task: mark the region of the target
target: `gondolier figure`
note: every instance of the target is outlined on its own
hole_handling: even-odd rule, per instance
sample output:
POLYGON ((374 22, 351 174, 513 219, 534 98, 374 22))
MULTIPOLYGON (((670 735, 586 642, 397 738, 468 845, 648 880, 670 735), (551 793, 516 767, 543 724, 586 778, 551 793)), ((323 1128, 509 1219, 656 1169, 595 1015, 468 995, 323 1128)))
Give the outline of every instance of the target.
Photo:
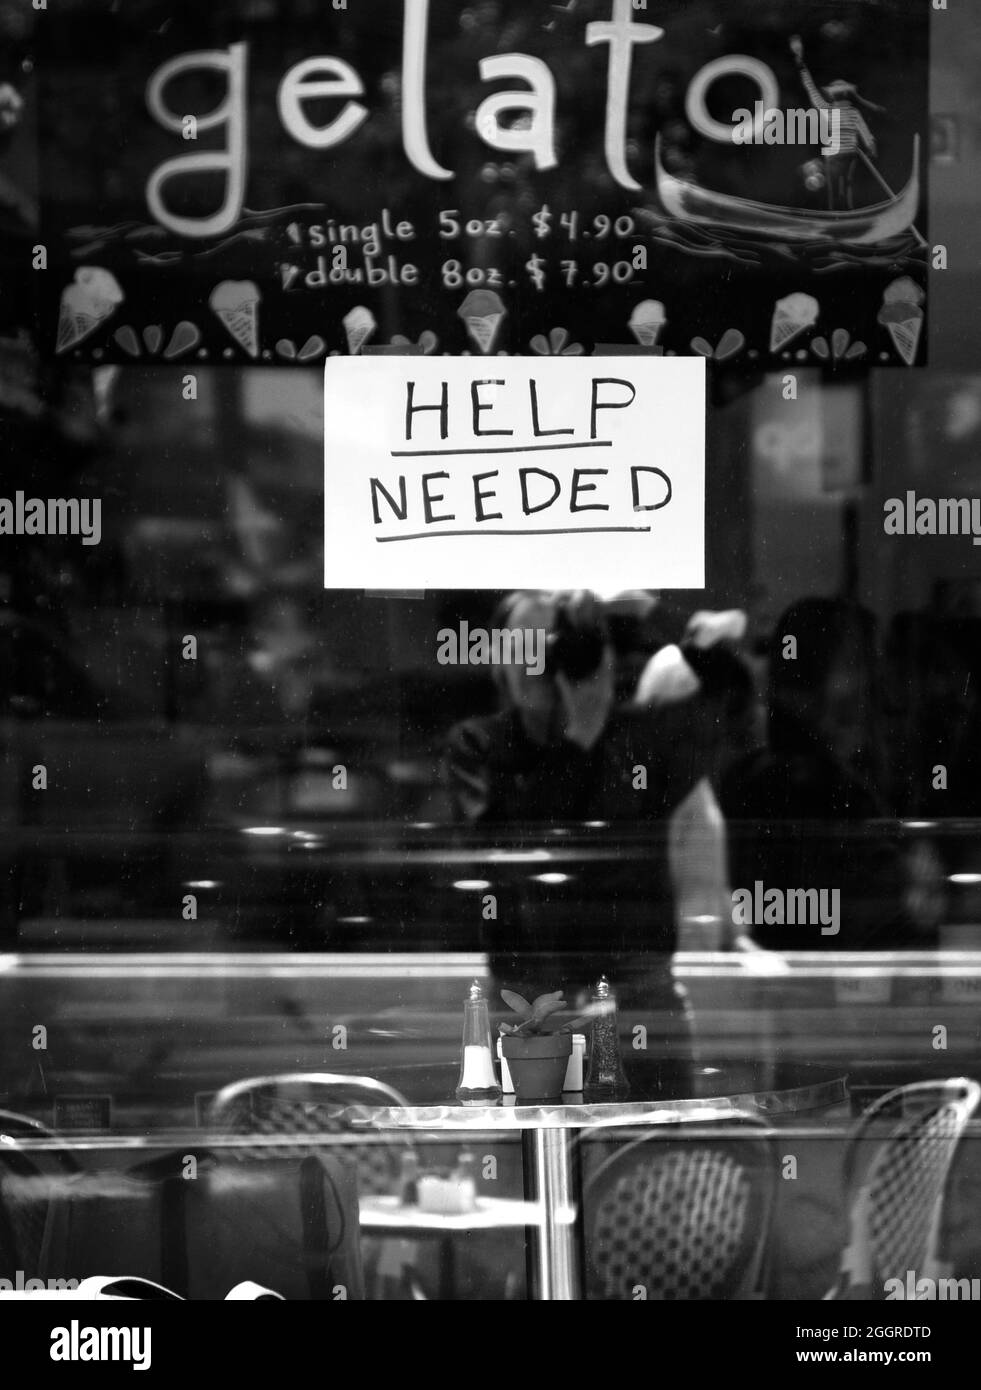
POLYGON ((855 102, 871 111, 881 113, 884 109, 862 99, 853 84, 838 78, 822 88, 818 87, 803 59, 803 45, 799 36, 793 36, 789 42, 804 87, 813 106, 838 112, 839 132, 839 146, 834 152, 828 144, 822 147, 823 162, 830 208, 852 208, 852 182, 859 153, 863 151, 872 159, 877 153, 876 142, 855 102))

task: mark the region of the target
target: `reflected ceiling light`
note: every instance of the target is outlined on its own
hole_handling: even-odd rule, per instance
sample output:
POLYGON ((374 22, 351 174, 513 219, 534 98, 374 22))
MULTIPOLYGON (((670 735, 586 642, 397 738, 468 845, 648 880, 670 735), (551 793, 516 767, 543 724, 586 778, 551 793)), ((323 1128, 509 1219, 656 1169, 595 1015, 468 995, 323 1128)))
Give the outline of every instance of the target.
POLYGON ((285 828, 277 826, 253 826, 243 828, 242 833, 258 836, 274 836, 286 834, 285 828))
POLYGON ((937 822, 926 820, 908 820, 903 823, 905 828, 914 829, 924 829, 933 827, 937 822))
POLYGON ((186 881, 184 886, 194 889, 201 889, 208 890, 220 887, 220 881, 203 879, 201 880, 194 880, 186 881))
POLYGON ((486 857, 491 862, 498 863, 547 862, 552 860, 555 856, 551 852, 545 849, 537 849, 528 851, 492 850, 486 857))
POLYGON ((971 872, 964 872, 949 875, 949 881, 953 883, 962 884, 976 884, 981 883, 981 873, 971 872))
POLYGON ((491 886, 490 881, 482 879, 461 879, 453 882, 452 886, 457 889, 463 891, 478 891, 486 889, 491 886))
POLYGON ((426 829, 435 828, 436 823, 431 821, 420 821, 412 823, 412 828, 417 829, 426 829))
POLYGON ((585 822, 586 827, 591 828, 604 828, 609 824, 607 821, 599 820, 594 820, 585 822))
POLYGON ((359 915, 343 916, 336 918, 339 924, 361 925, 370 923, 373 919, 369 916, 359 915))
POLYGON ((548 885, 561 884, 570 881, 572 877, 571 875, 559 872, 547 872, 530 876, 535 880, 548 885))

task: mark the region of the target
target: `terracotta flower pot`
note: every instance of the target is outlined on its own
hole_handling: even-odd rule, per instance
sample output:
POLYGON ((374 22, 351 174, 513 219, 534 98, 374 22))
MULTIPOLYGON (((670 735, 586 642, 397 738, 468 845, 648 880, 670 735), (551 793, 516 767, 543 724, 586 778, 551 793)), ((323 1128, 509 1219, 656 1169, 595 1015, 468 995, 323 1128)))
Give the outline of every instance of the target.
POLYGON ((502 1053, 507 1062, 517 1102, 560 1099, 573 1044, 571 1033, 554 1033, 550 1034, 525 1036, 506 1035, 502 1036, 502 1053))

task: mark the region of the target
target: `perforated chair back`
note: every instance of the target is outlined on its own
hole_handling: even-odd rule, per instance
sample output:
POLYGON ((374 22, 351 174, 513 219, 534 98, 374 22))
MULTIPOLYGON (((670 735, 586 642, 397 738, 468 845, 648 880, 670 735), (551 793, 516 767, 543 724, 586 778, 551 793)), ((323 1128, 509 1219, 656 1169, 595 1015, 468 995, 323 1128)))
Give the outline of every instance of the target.
MULTIPOLYGON (((300 1158, 327 1153, 329 1136, 356 1136, 369 1107, 404 1107, 408 1101, 392 1088, 372 1078, 328 1073, 302 1073, 247 1079, 224 1088, 213 1098, 209 1120, 219 1132, 262 1138, 262 1144, 240 1144, 231 1151, 236 1157, 251 1161, 273 1158, 300 1158)), ((396 1190, 402 1153, 414 1147, 408 1138, 365 1134, 362 1142, 349 1143, 337 1149, 357 1164, 359 1192, 363 1195, 389 1195, 396 1190)))
POLYGON ((873 1104, 860 1120, 850 1140, 844 1167, 849 1204, 850 1238, 842 1257, 838 1283, 826 1297, 845 1297, 856 1288, 872 1291, 865 1297, 884 1296, 884 1281, 894 1278, 906 1279, 908 1270, 920 1277, 936 1278, 944 1269, 938 1249, 947 1181, 960 1137, 981 1097, 981 1087, 971 1079, 957 1078, 945 1081, 916 1083, 893 1090, 873 1104), (868 1160, 869 1131, 892 1113, 899 1115, 897 1122, 868 1160), (863 1173, 859 1173, 864 1143, 866 1160, 863 1173))
POLYGON ((709 1122, 672 1127, 669 1135, 659 1128, 628 1144, 603 1163, 588 1182, 584 1195, 590 1297, 605 1299, 708 1300, 754 1297, 760 1289, 776 1184, 776 1158, 762 1122, 751 1116, 730 1112, 709 1122))

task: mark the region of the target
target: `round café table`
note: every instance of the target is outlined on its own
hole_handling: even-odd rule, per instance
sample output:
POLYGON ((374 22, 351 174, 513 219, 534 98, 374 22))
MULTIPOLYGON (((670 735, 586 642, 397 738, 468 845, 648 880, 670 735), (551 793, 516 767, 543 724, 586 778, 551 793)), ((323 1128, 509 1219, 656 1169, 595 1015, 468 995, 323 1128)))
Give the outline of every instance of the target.
POLYGON ((574 1152, 576 1139, 583 1133, 695 1121, 724 1124, 727 1115, 756 1115, 774 1124, 809 1111, 829 1110, 848 1101, 847 1078, 835 1070, 806 1064, 726 1061, 717 1065, 663 1059, 625 1059, 629 1092, 613 1098, 566 1092, 560 1101, 518 1105, 510 1095, 495 1103, 459 1103, 454 1096, 458 1064, 392 1066, 376 1074, 407 1099, 406 1106, 358 1107, 362 1122, 376 1130, 464 1134, 520 1131, 521 1136, 525 1193, 540 1215, 528 1224, 530 1296, 540 1300, 575 1300, 582 1297, 582 1259, 581 1198, 574 1152))

